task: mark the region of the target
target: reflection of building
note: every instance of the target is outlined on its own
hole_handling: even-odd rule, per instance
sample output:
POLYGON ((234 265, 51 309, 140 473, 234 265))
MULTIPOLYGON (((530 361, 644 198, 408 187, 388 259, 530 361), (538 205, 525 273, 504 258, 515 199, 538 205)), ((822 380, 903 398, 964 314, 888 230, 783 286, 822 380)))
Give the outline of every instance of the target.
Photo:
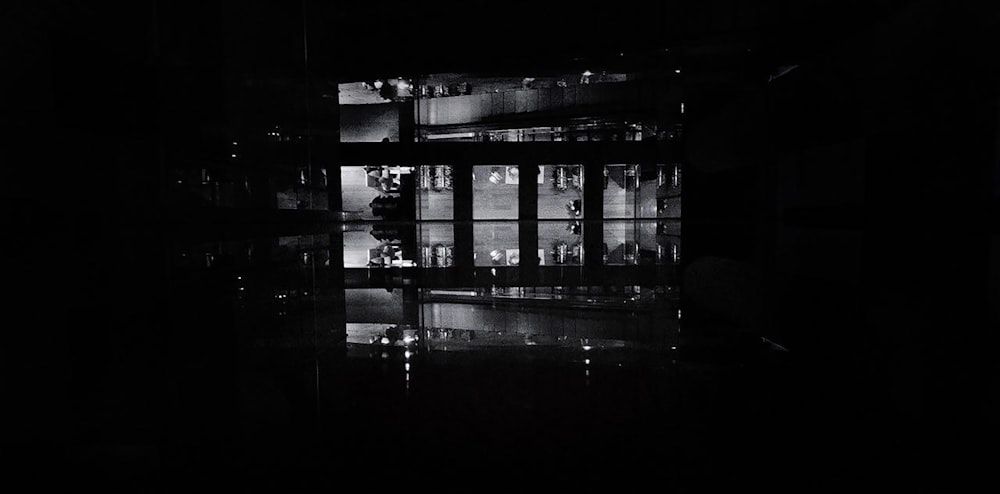
POLYGON ((422 267, 440 267, 444 268, 454 266, 454 247, 444 245, 439 243, 432 246, 422 246, 422 267))
MULTIPOLYGON (((652 321, 674 321, 680 232, 680 111, 681 90, 680 78, 664 67, 630 72, 574 74, 565 72, 533 77, 489 77, 466 74, 439 74, 413 80, 417 88, 410 100, 379 103, 345 98, 352 119, 342 120, 341 159, 343 174, 340 193, 346 211, 372 193, 368 184, 349 178, 352 169, 411 168, 412 186, 415 230, 402 243, 417 246, 414 269, 374 269, 392 264, 345 266, 346 287, 369 288, 404 289, 403 308, 381 323, 418 325, 471 336, 463 339, 428 336, 428 342, 440 342, 439 348, 484 345, 579 346, 579 341, 673 341, 669 329, 647 330, 652 321), (378 138, 383 134, 400 135, 399 142, 378 138), (395 273, 391 279, 377 273, 395 273), (394 114, 398 121, 382 118, 394 114)), ((345 231, 344 254, 354 251, 370 240, 345 231)), ((377 226, 379 218, 373 215, 354 218, 377 226)))
POLYGON ((419 90, 414 107, 418 141, 516 142, 589 141, 637 141, 663 139, 667 133, 658 131, 671 128, 676 122, 665 118, 657 108, 680 105, 680 86, 676 78, 662 77, 652 72, 640 72, 592 75, 587 70, 582 78, 576 74, 560 74, 522 79, 516 77, 502 78, 452 74, 430 75, 421 82, 421 88, 433 87, 437 90, 419 90))
MULTIPOLYGON (((294 83, 278 79, 239 90, 252 102, 263 98, 263 86, 286 91, 273 106, 301 96, 308 110, 304 119, 263 119, 225 139, 225 163, 257 177, 231 181, 247 192, 246 207, 330 210, 337 223, 322 254, 309 251, 310 260, 343 272, 348 323, 383 323, 418 326, 434 320, 433 327, 479 330, 472 322, 454 320, 472 305, 499 304, 505 308, 492 314, 511 323, 520 306, 538 312, 538 325, 566 319, 585 326, 578 314, 554 315, 575 303, 605 324, 621 316, 623 307, 654 313, 668 307, 675 296, 679 255, 680 138, 682 85, 669 60, 656 58, 649 63, 608 69, 574 67, 564 60, 547 73, 500 77, 461 73, 384 78, 379 74, 358 74, 357 83, 339 81, 339 99, 329 80, 294 83), (455 290, 470 290, 476 295, 429 305, 423 290, 455 290), (440 315, 422 322, 418 312, 433 306, 440 315), (259 171, 270 166, 284 177, 280 180, 259 171)), ((196 178, 220 197, 236 197, 222 186, 223 168, 205 165, 196 178)), ((562 338, 571 333, 520 336, 518 341, 543 345, 547 337, 562 338)), ((226 261, 226 254, 206 252, 213 266, 226 261)))

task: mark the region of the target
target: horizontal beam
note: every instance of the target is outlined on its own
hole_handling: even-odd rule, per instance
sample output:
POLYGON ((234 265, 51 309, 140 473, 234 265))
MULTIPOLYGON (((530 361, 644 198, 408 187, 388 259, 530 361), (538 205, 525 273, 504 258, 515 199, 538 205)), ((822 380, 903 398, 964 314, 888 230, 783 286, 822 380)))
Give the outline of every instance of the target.
POLYGON ((419 268, 349 268, 343 269, 346 288, 402 288, 406 286, 419 286, 423 288, 485 287, 498 286, 650 286, 675 284, 677 279, 676 267, 671 265, 634 266, 542 266, 530 269, 536 273, 529 280, 520 267, 477 267, 471 271, 452 268, 423 269, 419 268))
POLYGON ((478 164, 518 164, 579 163, 585 165, 597 165, 617 163, 666 163, 680 159, 679 149, 674 143, 665 141, 639 141, 635 142, 479 142, 469 143, 459 142, 395 143, 341 143, 340 148, 341 165, 351 166, 389 164, 395 165, 444 164, 455 166, 470 166, 478 164))

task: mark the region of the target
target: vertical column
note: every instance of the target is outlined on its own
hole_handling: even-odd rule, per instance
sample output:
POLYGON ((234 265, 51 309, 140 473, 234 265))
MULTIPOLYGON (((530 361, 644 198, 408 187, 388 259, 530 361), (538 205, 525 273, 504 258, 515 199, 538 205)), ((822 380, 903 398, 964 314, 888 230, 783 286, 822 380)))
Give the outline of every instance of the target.
POLYGON ((332 328, 334 341, 343 341, 346 337, 346 321, 345 270, 343 265, 344 253, 344 236, 341 228, 335 228, 329 235, 329 273, 330 287, 332 292, 333 318, 332 328))
POLYGON ((519 196, 518 201, 519 219, 523 221, 530 221, 537 220, 538 197, 537 178, 540 172, 540 167, 535 164, 521 164, 519 167, 519 173, 520 177, 518 191, 519 196))
POLYGON ((343 193, 340 166, 340 148, 339 105, 329 105, 333 114, 329 119, 331 132, 317 141, 314 156, 314 164, 326 168, 327 174, 328 211, 343 211, 343 193))
POLYGON ((414 101, 403 101, 397 103, 399 119, 399 141, 405 143, 415 142, 416 128, 414 117, 414 101))
POLYGON ((414 326, 418 326, 421 324, 420 313, 420 301, 419 290, 422 288, 412 285, 402 287, 403 298, 402 319, 403 324, 414 326))
POLYGON ((453 184, 454 218, 455 222, 472 220, 473 199, 472 176, 472 164, 467 162, 453 164, 452 174, 453 184))
POLYGON ((537 282, 539 261, 537 256, 538 242, 538 196, 537 177, 541 172, 540 167, 535 164, 521 164, 519 168, 520 180, 518 190, 519 214, 518 231, 520 259, 519 266, 519 280, 522 285, 532 285, 537 282))
POLYGON ((271 211, 276 210, 278 206, 272 178, 270 177, 269 172, 258 168, 248 174, 251 207, 254 209, 271 211))
POLYGON ((585 223, 583 231, 584 253, 584 266, 588 274, 598 276, 603 265, 603 234, 604 192, 603 188, 604 180, 604 163, 596 162, 586 162, 583 170, 584 178, 584 199, 583 204, 585 223))
POLYGON ((471 286, 474 269, 473 251, 474 251, 472 220, 473 193, 472 184, 472 162, 464 161, 460 163, 452 163, 454 214, 454 231, 455 245, 454 260, 456 280, 455 281, 458 286, 471 286))
POLYGON ((327 211, 342 211, 342 186, 339 162, 339 144, 336 135, 332 137, 326 136, 317 136, 313 143, 312 162, 314 170, 321 174, 324 168, 326 173, 327 211))

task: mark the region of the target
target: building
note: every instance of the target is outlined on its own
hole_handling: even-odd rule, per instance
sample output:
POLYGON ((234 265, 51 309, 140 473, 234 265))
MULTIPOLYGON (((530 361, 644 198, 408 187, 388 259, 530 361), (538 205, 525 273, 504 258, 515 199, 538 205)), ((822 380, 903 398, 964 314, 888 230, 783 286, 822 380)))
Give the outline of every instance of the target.
POLYGON ((10 286, 6 313, 29 316, 9 330, 11 436, 18 471, 40 484, 165 483, 168 490, 200 486, 287 490, 290 483, 329 486, 348 476, 425 481, 507 479, 522 486, 538 470, 561 480, 649 481, 684 490, 745 489, 747 482, 799 490, 802 485, 928 487, 939 473, 943 492, 986 469, 978 418, 996 416, 989 328, 997 326, 997 121, 996 13, 988 6, 939 1, 794 2, 673 1, 644 4, 515 1, 485 5, 366 2, 226 2, 132 2, 126 7, 62 1, 8 8, 4 31, 3 183, 10 286), (450 368, 486 347, 504 358, 450 368), (629 359, 669 370, 650 374, 628 371, 629 359), (546 367, 519 359, 556 355, 566 365, 546 367))

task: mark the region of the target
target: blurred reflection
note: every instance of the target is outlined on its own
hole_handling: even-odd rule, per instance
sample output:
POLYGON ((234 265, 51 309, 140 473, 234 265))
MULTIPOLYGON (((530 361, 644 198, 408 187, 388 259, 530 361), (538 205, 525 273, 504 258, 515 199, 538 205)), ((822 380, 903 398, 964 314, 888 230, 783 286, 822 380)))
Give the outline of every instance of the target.
POLYGON ((341 223, 324 233, 178 245, 172 258, 175 269, 193 273, 224 273, 230 284, 229 292, 243 320, 262 328, 271 325, 267 338, 280 338, 283 330, 304 345, 312 333, 323 334, 323 341, 378 347, 390 352, 400 349, 410 352, 508 347, 581 348, 581 338, 589 348, 675 347, 679 315, 676 268, 681 256, 679 220, 618 220, 598 222, 554 220, 543 221, 341 223), (537 264, 524 262, 520 234, 525 231, 536 239, 537 264), (589 267, 586 246, 595 242, 604 249, 600 264, 589 267), (487 269, 458 269, 463 255, 473 266, 487 269), (330 261, 334 255, 342 255, 342 263, 330 261))

